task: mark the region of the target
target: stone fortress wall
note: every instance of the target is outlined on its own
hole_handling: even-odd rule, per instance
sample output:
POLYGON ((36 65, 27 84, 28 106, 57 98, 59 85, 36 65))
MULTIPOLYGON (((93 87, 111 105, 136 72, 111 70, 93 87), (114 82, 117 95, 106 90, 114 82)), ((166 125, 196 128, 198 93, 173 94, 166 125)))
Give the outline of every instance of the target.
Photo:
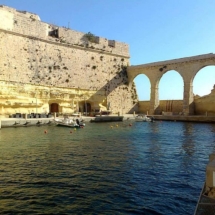
MULTIPOLYGON (((206 95, 205 95, 201 97, 197 95, 194 96, 194 114, 192 115, 212 116, 215 116, 215 85, 213 89, 212 89, 210 94, 206 95)), ((182 115, 183 111, 183 100, 160 100, 159 103, 160 110, 160 114, 165 115, 182 115)), ((149 113, 150 107, 150 101, 139 101, 138 106, 139 106, 138 109, 140 113, 145 113, 145 114, 149 113)))
POLYGON ((101 109, 109 109, 114 113, 120 112, 131 113, 137 109, 138 103, 135 85, 129 86, 126 68, 129 64, 129 48, 127 44, 99 37, 93 36, 93 40, 88 37, 93 35, 79 32, 70 29, 49 24, 41 21, 38 15, 29 12, 21 11, 5 6, 0 6, 0 114, 5 115, 18 112, 29 113, 37 111, 40 112, 56 112, 71 113, 81 111, 86 111, 88 112, 101 109), (52 104, 55 104, 54 109, 52 109, 52 104))

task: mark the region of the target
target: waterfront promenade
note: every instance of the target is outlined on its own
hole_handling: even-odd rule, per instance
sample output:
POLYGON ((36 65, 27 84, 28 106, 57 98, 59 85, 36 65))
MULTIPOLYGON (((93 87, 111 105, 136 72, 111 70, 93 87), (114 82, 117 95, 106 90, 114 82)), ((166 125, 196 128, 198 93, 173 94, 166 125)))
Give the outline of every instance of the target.
MULTIPOLYGON (((22 118, 0 118, 0 128, 12 127, 31 126, 36 126, 41 125, 52 124, 54 121, 54 117, 49 117, 51 118, 26 118, 28 119, 22 118)), ((170 116, 158 115, 150 115, 150 117, 153 117, 155 121, 172 121, 191 122, 211 123, 215 123, 215 116, 188 116, 174 115, 170 116)), ((124 114, 124 120, 134 120, 135 118, 138 114, 124 114)), ((85 122, 89 122, 95 118, 96 117, 85 116, 81 116, 81 117, 85 122)), ((71 118, 73 117, 72 115, 71 118)), ((58 117, 61 118, 63 117, 58 117)))

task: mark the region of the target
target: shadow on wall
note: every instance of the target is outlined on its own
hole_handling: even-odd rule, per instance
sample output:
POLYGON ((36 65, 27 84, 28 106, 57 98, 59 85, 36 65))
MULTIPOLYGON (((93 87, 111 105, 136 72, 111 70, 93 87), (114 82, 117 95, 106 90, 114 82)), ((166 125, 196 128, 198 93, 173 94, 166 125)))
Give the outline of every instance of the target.
POLYGON ((137 113, 139 112, 139 103, 135 103, 132 108, 128 111, 128 114, 133 114, 134 112, 137 113))
MULTIPOLYGON (((110 80, 106 79, 106 84, 99 89, 97 89, 97 92, 92 96, 101 97, 101 102, 106 99, 108 98, 109 101, 114 100, 118 103, 118 106, 126 106, 124 112, 127 113, 133 113, 134 111, 138 112, 138 102, 134 100, 137 98, 136 93, 136 89, 131 86, 128 85, 128 80, 127 71, 125 66, 121 65, 121 70, 116 72, 115 76, 111 79, 110 80), (115 95, 111 94, 115 89, 119 89, 119 91, 114 94, 115 95), (107 97, 110 96, 109 98, 107 97)), ((87 100, 89 101, 92 97, 91 97, 87 100)), ((108 104, 104 104, 105 107, 108 104)))

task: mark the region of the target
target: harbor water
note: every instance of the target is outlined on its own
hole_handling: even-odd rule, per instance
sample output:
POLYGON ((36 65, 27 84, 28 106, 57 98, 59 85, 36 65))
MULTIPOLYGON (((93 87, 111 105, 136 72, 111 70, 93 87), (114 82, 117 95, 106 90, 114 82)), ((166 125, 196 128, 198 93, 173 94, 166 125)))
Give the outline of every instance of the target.
POLYGON ((11 128, 0 129, 0 214, 134 214, 190 215, 194 213, 198 198, 205 180, 205 171, 209 154, 215 151, 215 124, 179 122, 167 122, 157 121, 152 123, 144 122, 123 121, 112 123, 86 123, 86 127, 75 130, 70 128, 53 126, 42 126, 11 128))

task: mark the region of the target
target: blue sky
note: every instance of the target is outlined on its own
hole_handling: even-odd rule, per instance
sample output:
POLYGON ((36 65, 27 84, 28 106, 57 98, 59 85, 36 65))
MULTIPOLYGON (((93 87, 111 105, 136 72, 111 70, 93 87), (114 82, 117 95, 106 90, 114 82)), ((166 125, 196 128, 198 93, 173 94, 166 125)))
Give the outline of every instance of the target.
MULTIPOLYGON (((62 26, 70 27, 71 29, 85 33, 90 32, 98 36, 123 42, 129 44, 130 50, 130 64, 135 65, 160 61, 180 58, 204 54, 215 52, 215 0, 114 0, 63 0, 59 1, 53 0, 0 0, 0 4, 6 5, 20 10, 24 10, 38 14, 42 21, 62 26)), ((170 71, 163 76, 159 85, 159 99, 183 99, 183 83, 179 74, 174 71, 170 71)), ((209 94, 215 83, 215 66, 213 67, 207 67, 199 71, 194 80, 193 86, 194 94, 202 95, 209 94)), ((143 74, 135 78, 139 100, 149 100, 150 96, 150 85, 148 79, 143 74)))

